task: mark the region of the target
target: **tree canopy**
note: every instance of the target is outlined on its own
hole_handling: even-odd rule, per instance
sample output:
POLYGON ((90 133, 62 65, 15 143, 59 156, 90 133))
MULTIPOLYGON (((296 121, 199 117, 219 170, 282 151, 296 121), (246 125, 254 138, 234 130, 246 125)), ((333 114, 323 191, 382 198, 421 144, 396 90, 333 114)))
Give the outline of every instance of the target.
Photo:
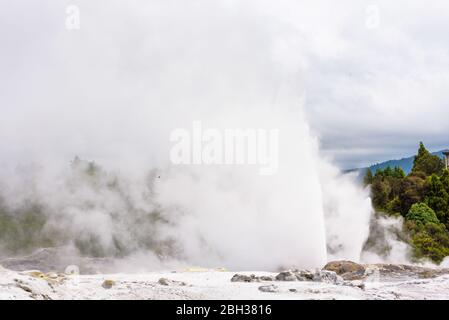
POLYGON ((412 170, 412 173, 421 172, 427 175, 437 174, 441 175, 445 167, 444 163, 442 159, 436 155, 432 155, 424 146, 423 142, 420 142, 418 153, 415 157, 412 170))
POLYGON ((413 205, 412 206, 406 216, 407 219, 425 225, 429 223, 434 223, 438 224, 440 222, 439 221, 434 211, 428 206, 424 203, 417 203, 413 205))
POLYGON ((374 175, 369 169, 366 173, 364 180, 365 185, 370 186, 373 206, 378 213, 389 215, 399 215, 403 217, 406 228, 410 236, 410 243, 414 248, 415 256, 420 257, 427 257, 438 262, 442 260, 445 255, 449 255, 449 171, 445 169, 444 162, 439 156, 433 155, 425 148, 424 144, 420 142, 417 154, 414 159, 413 169, 407 176, 401 168, 394 168, 388 167, 382 170, 377 170, 374 175))

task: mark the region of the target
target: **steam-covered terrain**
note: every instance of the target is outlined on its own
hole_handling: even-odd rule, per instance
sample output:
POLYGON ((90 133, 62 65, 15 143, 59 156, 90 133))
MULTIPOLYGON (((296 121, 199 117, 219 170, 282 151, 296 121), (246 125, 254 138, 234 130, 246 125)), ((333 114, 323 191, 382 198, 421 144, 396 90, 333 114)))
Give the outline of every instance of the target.
POLYGON ((261 300, 284 299, 368 299, 373 300, 386 299, 390 300, 425 299, 449 299, 449 269, 439 269, 386 264, 360 265, 349 262, 337 262, 326 265, 323 270, 292 270, 279 273, 261 272, 245 272, 235 273, 217 269, 188 268, 169 271, 132 274, 117 273, 111 274, 83 275, 64 274, 52 272, 44 273, 36 271, 15 272, 0 268, 0 299, 35 299, 39 300, 64 299, 172 299, 180 300, 201 299, 243 299, 247 300, 256 299, 261 300))
MULTIPOLYGON (((364 167, 380 149, 393 150, 402 137, 410 145, 406 130, 392 125, 394 117, 401 113, 417 134, 432 138, 435 145, 443 143, 434 136, 443 135, 442 116, 428 118, 433 130, 417 130, 423 117, 415 112, 417 102, 425 102, 432 114, 446 109, 447 73, 436 71, 438 64, 447 65, 446 48, 429 51, 421 43, 420 25, 393 17, 404 16, 401 4, 390 5, 382 21, 378 11, 352 0, 341 6, 329 1, 186 1, 164 0, 123 2, 79 0, 75 4, 52 0, 34 1, 20 0, 0 5, 0 263, 0 299, 70 299, 95 298, 158 299, 241 298, 330 299, 334 298, 379 299, 447 298, 449 294, 445 252, 438 255, 439 268, 425 259, 416 259, 402 230, 403 218, 374 211, 369 186, 363 186, 357 173, 343 173, 340 167, 364 167), (335 270, 321 270, 330 261, 346 260, 362 264, 356 279, 335 270), (377 139, 397 133, 390 149, 377 146, 377 139), (390 48, 389 59, 380 59, 376 51, 390 48), (235 274, 249 276, 248 281, 231 281, 235 274), (413 92, 414 96, 402 99, 397 97, 399 92, 413 92), (408 73, 410 64, 417 68, 408 73)), ((424 25, 435 20, 434 15, 448 10, 414 8, 424 25)))

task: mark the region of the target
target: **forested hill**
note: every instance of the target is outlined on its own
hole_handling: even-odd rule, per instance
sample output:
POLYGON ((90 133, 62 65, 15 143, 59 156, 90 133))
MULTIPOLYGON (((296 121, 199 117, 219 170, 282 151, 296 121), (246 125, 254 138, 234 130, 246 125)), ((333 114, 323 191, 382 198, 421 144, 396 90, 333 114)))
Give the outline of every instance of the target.
POLYGON ((411 170, 406 174, 403 169, 394 163, 383 169, 367 170, 364 179, 364 184, 370 187, 372 204, 377 214, 403 218, 403 234, 400 238, 410 244, 413 249, 413 259, 427 258, 439 263, 449 256, 449 172, 439 154, 431 154, 421 142, 416 156, 412 158, 411 170))

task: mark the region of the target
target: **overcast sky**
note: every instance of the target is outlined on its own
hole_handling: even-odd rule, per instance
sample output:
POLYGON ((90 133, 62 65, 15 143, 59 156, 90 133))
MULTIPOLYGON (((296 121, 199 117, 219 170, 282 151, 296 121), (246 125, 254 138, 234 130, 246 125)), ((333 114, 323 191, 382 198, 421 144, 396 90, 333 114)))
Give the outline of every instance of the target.
MULTIPOLYGON (((298 70, 298 92, 305 96, 304 107, 312 131, 319 137, 323 153, 334 158, 340 167, 349 168, 414 154, 421 139, 431 151, 449 147, 449 4, 448 0, 382 1, 345 0, 341 1, 170 1, 41 0, 0 0, 0 159, 29 156, 31 150, 44 152, 57 149, 63 153, 94 153, 98 146, 114 141, 110 148, 116 148, 118 143, 132 157, 132 145, 144 135, 146 126, 159 126, 170 115, 195 113, 186 101, 185 109, 170 109, 176 98, 196 97, 196 101, 201 104, 200 95, 222 94, 223 102, 233 103, 231 90, 221 92, 216 88, 236 88, 247 94, 236 95, 239 104, 250 99, 249 92, 265 92, 285 80, 274 77, 277 62, 285 68, 298 70), (66 26, 68 5, 76 5, 80 14, 80 28, 72 30, 66 26), (195 67, 195 78, 189 76, 195 67), (168 90, 169 85, 175 83, 173 90, 168 90)), ((166 138, 164 131, 156 130, 145 140, 152 141, 139 147, 151 146, 166 138)))

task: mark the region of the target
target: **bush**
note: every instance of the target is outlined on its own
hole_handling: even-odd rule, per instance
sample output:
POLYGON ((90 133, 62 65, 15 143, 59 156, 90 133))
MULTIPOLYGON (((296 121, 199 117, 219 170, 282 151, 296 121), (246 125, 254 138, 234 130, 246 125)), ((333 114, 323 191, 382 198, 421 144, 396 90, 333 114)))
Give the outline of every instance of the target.
POLYGON ((433 223, 438 224, 440 223, 434 211, 426 204, 421 202, 422 203, 417 203, 413 205, 412 206, 409 211, 405 218, 408 220, 414 221, 418 224, 422 224, 425 225, 429 223, 433 223))
POLYGON ((426 257, 432 260, 437 263, 439 263, 447 256, 449 256, 449 238, 448 234, 444 225, 440 224, 429 223, 425 226, 422 226, 414 231, 418 231, 412 236, 413 249, 413 253, 416 258, 426 257))

